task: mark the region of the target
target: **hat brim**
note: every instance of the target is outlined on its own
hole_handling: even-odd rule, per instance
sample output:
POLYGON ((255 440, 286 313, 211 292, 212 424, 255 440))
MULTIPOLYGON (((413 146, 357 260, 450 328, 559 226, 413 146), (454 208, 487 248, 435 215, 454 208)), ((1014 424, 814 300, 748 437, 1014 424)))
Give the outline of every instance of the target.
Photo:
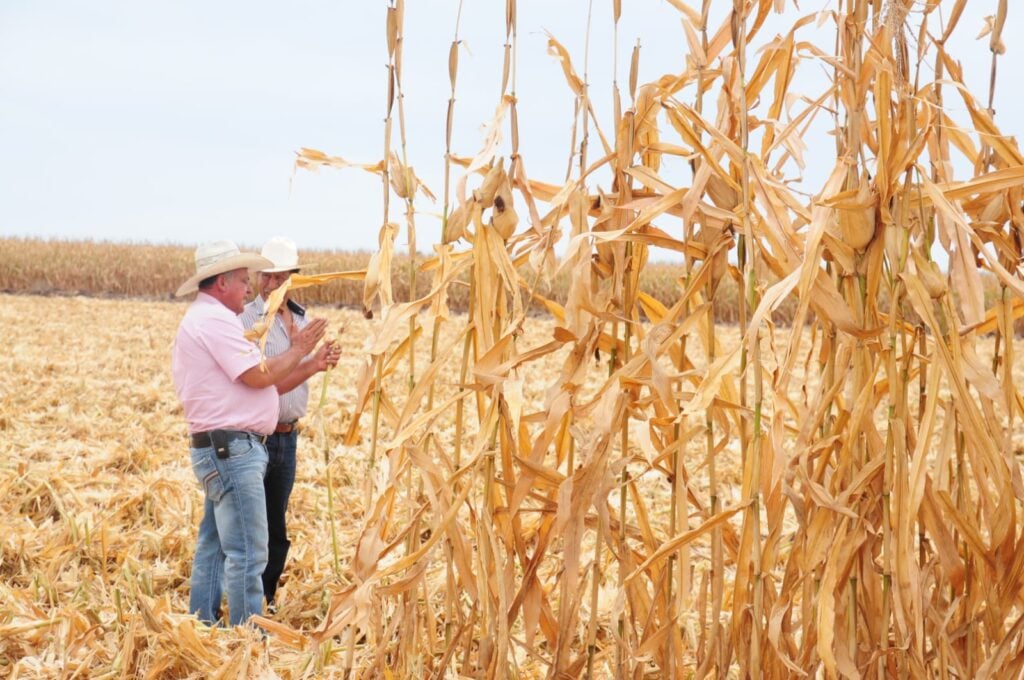
POLYGON ((297 264, 293 266, 283 267, 273 267, 257 270, 261 273, 275 273, 297 271, 307 268, 317 266, 313 263, 305 262, 306 263, 297 264))
POLYGON ((272 266, 273 262, 255 253, 242 253, 219 261, 198 271, 181 285, 174 295, 178 298, 197 291, 199 283, 206 278, 238 269, 243 268, 251 270, 262 270, 268 266, 272 266))

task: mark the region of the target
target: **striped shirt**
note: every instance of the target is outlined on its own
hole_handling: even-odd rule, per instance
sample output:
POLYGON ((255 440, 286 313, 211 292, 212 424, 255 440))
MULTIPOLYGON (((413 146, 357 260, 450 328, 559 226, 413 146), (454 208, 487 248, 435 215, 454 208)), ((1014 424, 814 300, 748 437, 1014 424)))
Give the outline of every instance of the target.
MULTIPOLYGON (((303 382, 292 390, 280 396, 280 409, 279 420, 286 423, 293 422, 306 415, 309 392, 308 382, 303 382)), ((275 318, 267 335, 265 350, 268 357, 276 356, 288 350, 292 345, 282 318, 279 313, 275 318)), ((249 329, 263 317, 265 300, 259 295, 246 305, 240 318, 244 328, 249 329)), ((308 322, 301 307, 292 303, 292 316, 294 325, 297 330, 306 326, 308 322)))

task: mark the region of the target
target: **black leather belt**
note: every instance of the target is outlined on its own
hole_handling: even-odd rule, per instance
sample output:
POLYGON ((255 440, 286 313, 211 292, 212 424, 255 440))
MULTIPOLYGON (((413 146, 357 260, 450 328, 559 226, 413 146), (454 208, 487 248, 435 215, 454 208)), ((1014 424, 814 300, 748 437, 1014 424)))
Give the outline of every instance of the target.
MULTIPOLYGON (((265 444, 267 436, 247 431, 231 430, 221 430, 225 436, 225 440, 228 442, 238 439, 250 439, 265 444)), ((203 448, 212 446, 212 441, 210 436, 210 432, 200 432, 191 434, 191 444, 193 448, 203 448)))

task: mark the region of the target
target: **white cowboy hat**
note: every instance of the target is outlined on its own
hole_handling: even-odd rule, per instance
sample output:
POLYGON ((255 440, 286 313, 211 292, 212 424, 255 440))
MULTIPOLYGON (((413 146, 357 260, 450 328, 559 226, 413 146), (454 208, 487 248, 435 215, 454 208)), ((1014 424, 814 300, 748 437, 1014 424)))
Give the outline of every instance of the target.
POLYGON ((261 256, 271 261, 272 266, 258 270, 263 273, 273 273, 299 270, 303 267, 311 266, 311 262, 300 264, 295 243, 290 238, 277 236, 270 239, 265 243, 261 251, 261 256))
POLYGON ((254 253, 242 253, 233 241, 221 240, 203 244, 196 248, 195 257, 196 273, 183 283, 174 294, 179 297, 195 292, 198 288, 198 284, 204 279, 241 268, 254 269, 260 269, 273 264, 270 260, 254 253))

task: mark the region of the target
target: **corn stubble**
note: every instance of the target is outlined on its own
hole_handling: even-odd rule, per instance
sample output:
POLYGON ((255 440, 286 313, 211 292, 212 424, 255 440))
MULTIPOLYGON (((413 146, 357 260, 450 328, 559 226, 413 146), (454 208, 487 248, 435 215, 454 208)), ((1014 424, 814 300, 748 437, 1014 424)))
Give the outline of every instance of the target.
MULTIPOLYGON (((383 220, 380 249, 365 281, 363 304, 374 309, 347 408, 344 442, 364 455, 363 516, 352 533, 346 568, 314 630, 279 621, 273 630, 302 650, 300 672, 368 677, 1011 677, 1024 670, 1024 548, 1018 519, 1024 492, 1015 451, 1022 400, 1014 385, 1013 323, 1020 315, 1023 158, 1014 140, 1001 134, 991 111, 966 88, 959 65, 944 49, 966 2, 842 0, 833 11, 801 18, 761 51, 750 48, 768 15, 788 3, 736 0, 722 25, 710 26, 710 1, 697 8, 676 1, 688 46, 686 70, 638 83, 639 49, 632 52, 626 111, 614 86, 614 129, 601 130, 587 79, 554 36, 548 42, 576 102, 571 159, 561 184, 530 180, 518 148, 515 0, 505 1, 505 56, 499 101, 478 155, 461 159, 450 152, 458 67, 458 28, 451 47, 443 242, 418 268, 431 285, 398 298, 390 285, 396 224, 383 220), (666 303, 638 284, 651 248, 682 252, 674 296, 666 303), (835 166, 810 198, 789 186, 807 144, 835 144, 835 166), (730 342, 715 313, 727 284, 737 289, 739 341, 730 342), (794 72, 824 65, 833 77, 822 93, 794 92, 794 72), (662 162, 688 162, 690 185, 677 187, 661 176, 662 162), (813 23, 835 27, 831 52, 801 38, 813 23), (570 272, 564 303, 543 295, 543 284, 570 272), (448 295, 461 287, 469 290, 466 315, 451 314, 448 295), (776 327, 772 313, 792 304, 792 327, 776 327), (946 105, 965 106, 970 124, 957 124, 946 105), (828 121, 828 136, 809 140, 816 118, 828 121), (1000 295, 986 301, 985 276, 998 280, 1000 295), (971 167, 968 179, 953 176, 955 158, 971 167), (594 187, 597 170, 612 176, 610 188, 594 187), (561 258, 553 250, 566 231, 570 244, 561 258), (539 308, 552 314, 553 324, 530 316, 539 308), (451 204, 449 172, 460 172, 451 204), (948 272, 932 259, 944 251, 948 272)), ((404 201, 411 243, 416 193, 431 197, 406 162, 404 131, 399 154, 390 149, 391 111, 401 88, 402 1, 388 7, 388 119, 383 163, 362 165, 404 201)), ((354 165, 336 156, 303 148, 296 165, 309 169, 354 165)), ((1001 1, 987 31, 995 71, 1008 3, 1001 1)))
MULTIPOLYGON (((339 579, 333 568, 325 478, 336 481, 333 506, 339 518, 357 515, 362 507, 357 483, 363 469, 357 455, 340 445, 348 386, 331 384, 329 402, 319 409, 332 445, 329 469, 314 441, 303 435, 303 458, 291 502, 294 540, 280 614, 265 624, 273 636, 267 645, 241 630, 212 630, 187 615, 189 574, 197 524, 202 514, 202 496, 188 463, 186 432, 168 368, 170 342, 184 307, 179 303, 0 295, 0 322, 11 328, 29 315, 36 319, 10 340, 0 362, 0 427, 7 453, 0 462, 0 653, 0 678, 275 677, 298 677, 332 658, 324 647, 314 659, 305 636, 291 632, 316 626, 339 579), (79 329, 89 327, 89 340, 83 343, 79 329)), ((356 310, 329 310, 332 334, 344 323, 342 371, 353 371, 367 324, 356 310)), ((355 540, 350 524, 337 522, 342 546, 355 540)))

